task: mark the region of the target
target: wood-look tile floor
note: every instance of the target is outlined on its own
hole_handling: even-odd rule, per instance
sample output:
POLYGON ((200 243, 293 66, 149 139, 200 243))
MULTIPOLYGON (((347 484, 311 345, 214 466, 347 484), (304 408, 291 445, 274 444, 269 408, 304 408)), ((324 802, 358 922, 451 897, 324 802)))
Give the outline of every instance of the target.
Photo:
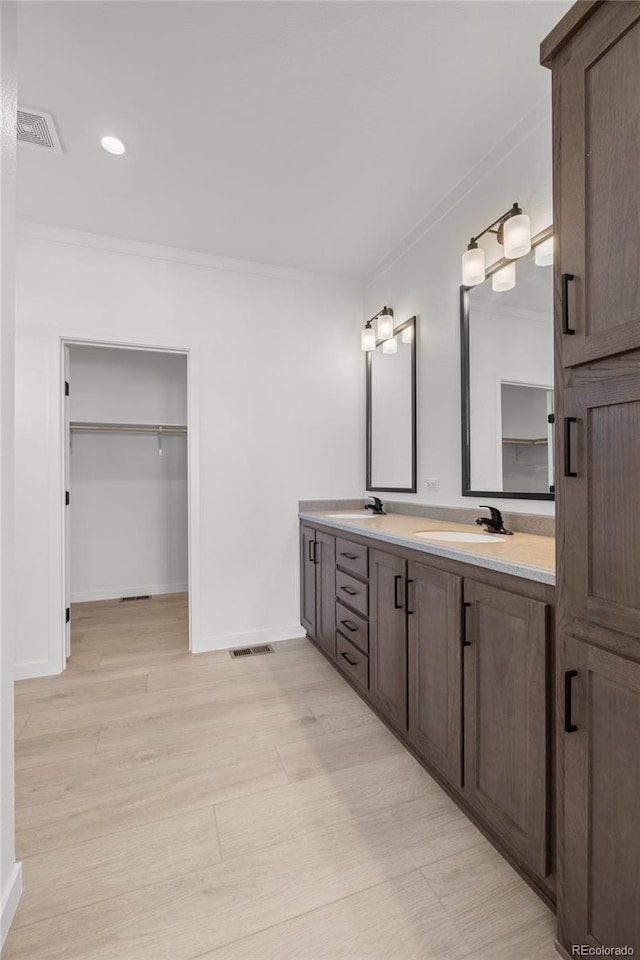
POLYGON ((18 857, 23 860, 25 892, 2 956, 7 960, 407 960, 554 960, 554 917, 313 647, 305 640, 279 642, 273 655, 234 660, 224 651, 192 656, 187 651, 187 598, 173 595, 132 603, 103 602, 74 606, 72 655, 66 674, 17 684, 17 807, 18 857))

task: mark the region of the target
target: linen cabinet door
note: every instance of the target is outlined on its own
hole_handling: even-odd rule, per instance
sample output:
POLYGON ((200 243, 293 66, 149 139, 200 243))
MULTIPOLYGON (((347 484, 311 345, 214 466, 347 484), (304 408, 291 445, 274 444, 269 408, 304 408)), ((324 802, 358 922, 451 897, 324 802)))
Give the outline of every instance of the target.
POLYGON ((640 375, 617 377, 566 390, 564 396, 564 473, 559 492, 563 521, 558 531, 561 578, 559 582, 564 612, 597 625, 640 638, 640 511, 638 504, 640 485, 640 375))
POLYGON ((330 657, 335 658, 336 646, 336 626, 335 609, 336 593, 335 570, 335 538, 330 535, 316 531, 316 588, 317 592, 316 601, 316 639, 330 657))
POLYGON ((464 659, 464 792, 469 802, 500 838, 544 880, 549 871, 548 817, 549 813, 548 756, 549 745, 547 675, 548 671, 549 609, 547 604, 465 579, 464 588, 466 619, 464 659))
POLYGON ((462 650, 461 641, 462 578, 420 563, 410 562, 408 566, 408 701, 409 735, 413 746, 423 759, 453 785, 460 787, 462 780, 462 650))
POLYGON ((316 561, 317 551, 315 529, 303 524, 300 529, 300 584, 301 606, 301 623, 309 636, 315 637, 316 633, 316 561))
POLYGON ((605 2, 554 63, 554 117, 556 152, 554 175, 559 262, 556 267, 559 298, 557 302, 562 364, 571 366, 640 347, 640 165, 637 158, 640 133, 640 2, 605 2))
POLYGON ((564 763, 563 832, 560 838, 563 894, 559 902, 560 939, 565 943, 612 947, 632 946, 636 955, 640 949, 640 664, 569 636, 565 642, 564 671, 559 680, 565 685, 565 706, 563 744, 564 763))
POLYGON ((405 598, 406 577, 406 564, 404 560, 392 554, 377 550, 370 550, 370 696, 372 701, 397 729, 407 731, 407 624, 405 598))

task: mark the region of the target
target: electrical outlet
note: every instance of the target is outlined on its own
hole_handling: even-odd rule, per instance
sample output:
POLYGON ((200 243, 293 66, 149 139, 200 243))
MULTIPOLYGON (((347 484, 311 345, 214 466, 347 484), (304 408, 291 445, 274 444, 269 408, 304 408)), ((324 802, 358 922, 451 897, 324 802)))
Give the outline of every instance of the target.
POLYGON ((439 491, 440 486, 440 482, 438 478, 427 478, 426 481, 426 489, 430 491, 439 491))

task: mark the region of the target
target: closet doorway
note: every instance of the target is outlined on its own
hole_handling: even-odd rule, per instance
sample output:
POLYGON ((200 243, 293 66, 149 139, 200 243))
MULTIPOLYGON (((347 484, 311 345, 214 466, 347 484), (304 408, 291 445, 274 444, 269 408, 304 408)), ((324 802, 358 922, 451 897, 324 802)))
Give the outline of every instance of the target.
POLYGON ((65 554, 65 661, 88 662, 102 652, 136 653, 146 657, 173 644, 178 652, 189 651, 189 613, 188 357, 187 353, 90 343, 66 342, 64 348, 65 554))

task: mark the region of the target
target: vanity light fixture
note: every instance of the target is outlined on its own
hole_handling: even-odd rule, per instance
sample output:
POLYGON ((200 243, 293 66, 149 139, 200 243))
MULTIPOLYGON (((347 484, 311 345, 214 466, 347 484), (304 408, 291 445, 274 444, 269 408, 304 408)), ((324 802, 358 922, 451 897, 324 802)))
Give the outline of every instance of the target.
POLYGON ((546 240, 535 246, 534 257, 535 255, 535 264, 539 266, 545 266, 552 265, 554 261, 554 239, 552 235, 546 240))
POLYGON ((485 260, 484 250, 478 246, 478 240, 487 233, 494 233, 498 242, 504 246, 505 256, 509 259, 515 260, 529 252, 531 248, 531 237, 530 218, 525 214, 516 201, 511 208, 478 234, 470 239, 467 249, 462 258, 462 279, 465 286, 474 286, 484 281, 486 277, 485 260))
POLYGON ((492 290, 496 292, 505 292, 515 287, 516 281, 516 266, 514 261, 508 263, 503 267, 492 275, 492 290))
POLYGON ((394 323, 394 319, 393 310, 385 305, 375 316, 368 320, 364 328, 361 332, 361 349, 366 352, 373 351, 376 347, 377 341, 388 341, 393 337, 394 323), (377 334, 372 325, 377 320, 377 334))
POLYGON ((389 339, 385 340, 382 345, 382 350, 383 354, 396 354, 398 351, 398 345, 397 336, 394 336, 389 339))

